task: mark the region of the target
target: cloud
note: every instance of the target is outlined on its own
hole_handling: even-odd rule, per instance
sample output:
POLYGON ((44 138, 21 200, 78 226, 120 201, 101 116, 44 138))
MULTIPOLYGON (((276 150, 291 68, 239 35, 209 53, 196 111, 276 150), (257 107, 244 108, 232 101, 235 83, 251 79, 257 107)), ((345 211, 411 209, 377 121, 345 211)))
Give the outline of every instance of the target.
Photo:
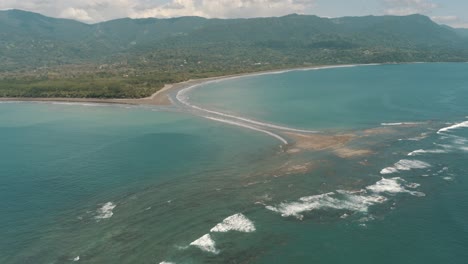
POLYGON ((193 15, 214 18, 251 17, 278 16, 293 13, 306 13, 313 5, 314 1, 294 0, 172 0, 172 1, 164 5, 154 8, 145 10, 141 12, 137 12, 133 17, 170 17, 186 15, 193 15))
POLYGON ((450 15, 448 16, 432 16, 431 19, 436 22, 442 24, 448 25, 455 28, 468 28, 468 22, 467 22, 463 20, 460 17, 456 16, 450 15))
POLYGON ((200 16, 212 18, 240 18, 274 16, 279 16, 294 13, 311 13, 316 0, 69 0, 65 1, 47 0, 0 0, 0 9, 7 9, 14 8, 27 10, 44 14, 50 16, 75 19, 87 22, 95 22, 124 17, 140 18, 149 17, 159 17, 200 16))
POLYGON ((390 15, 400 15, 421 14, 425 14, 429 13, 434 9, 438 7, 438 5, 434 3, 427 0, 384 0, 385 10, 385 14, 390 15))
POLYGON ((59 17, 68 18, 83 21, 91 21, 93 20, 85 10, 81 9, 73 8, 71 7, 66 9, 60 13, 59 17))

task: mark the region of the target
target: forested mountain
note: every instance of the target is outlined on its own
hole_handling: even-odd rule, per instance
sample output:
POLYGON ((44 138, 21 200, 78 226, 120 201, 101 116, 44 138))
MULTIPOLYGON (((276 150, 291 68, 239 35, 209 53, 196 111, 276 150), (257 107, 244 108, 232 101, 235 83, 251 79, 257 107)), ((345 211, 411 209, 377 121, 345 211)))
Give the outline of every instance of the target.
POLYGON ((468 38, 468 29, 464 28, 456 28, 458 29, 454 29, 456 33, 463 37, 468 38))
MULTIPOLYGON (((185 17, 166 19, 119 19, 90 25, 72 20, 51 18, 39 14, 17 10, 0 11, 0 70, 3 82, 7 80, 16 84, 25 76, 33 81, 37 79, 49 81, 35 90, 41 91, 57 79, 69 81, 88 79, 97 77, 108 80, 114 78, 118 93, 74 93, 69 96, 95 96, 140 97, 152 92, 166 82, 178 81, 193 77, 200 77, 277 68, 326 64, 387 62, 436 61, 468 61, 468 40, 466 31, 439 25, 422 15, 325 18, 309 15, 290 15, 282 17, 242 19, 207 19, 199 17, 185 17), (142 82, 148 87, 140 91, 129 91, 130 87, 138 87, 142 82), (128 79, 134 80, 131 86, 128 79)), ((11 85, 7 92, 3 91, 6 96, 29 96, 30 92, 18 93, 16 89, 27 89, 28 85, 19 86, 11 85)), ((33 96, 63 96, 63 94, 38 92, 33 96)), ((94 84, 99 91, 99 84, 94 84)))

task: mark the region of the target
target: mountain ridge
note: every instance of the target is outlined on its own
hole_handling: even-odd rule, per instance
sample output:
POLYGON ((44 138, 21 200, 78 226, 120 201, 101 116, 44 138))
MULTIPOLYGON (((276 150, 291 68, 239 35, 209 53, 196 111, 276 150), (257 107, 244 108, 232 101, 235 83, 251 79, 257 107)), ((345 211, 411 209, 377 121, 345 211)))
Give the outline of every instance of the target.
POLYGON ((440 25, 423 15, 396 16, 379 16, 324 18, 313 15, 292 14, 284 16, 241 19, 211 19, 199 17, 120 19, 90 24, 68 19, 52 18, 27 11, 9 10, 0 12, 0 65, 0 93, 2 82, 13 77, 21 89, 30 91, 33 83, 40 81, 44 86, 37 86, 34 93, 22 92, 9 88, 5 96, 63 96, 52 83, 60 84, 59 80, 79 86, 86 86, 86 92, 68 93, 73 97, 140 97, 149 95, 165 83, 181 81, 191 78, 207 77, 246 72, 316 65, 360 63, 384 63, 426 61, 468 61, 468 40, 463 31, 440 25), (134 91, 132 87, 141 87, 142 91, 134 91), (24 84, 24 78, 33 80, 24 84))

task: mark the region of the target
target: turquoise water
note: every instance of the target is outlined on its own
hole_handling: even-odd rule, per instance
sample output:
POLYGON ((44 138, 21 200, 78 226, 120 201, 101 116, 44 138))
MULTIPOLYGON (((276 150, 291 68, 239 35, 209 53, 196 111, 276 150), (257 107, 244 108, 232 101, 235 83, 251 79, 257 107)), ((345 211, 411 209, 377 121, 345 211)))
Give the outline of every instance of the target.
POLYGON ((296 71, 279 74, 244 77, 206 85, 198 92, 193 92, 190 97, 191 102, 203 105, 207 108, 228 112, 257 119, 301 128, 320 129, 352 129, 379 126, 382 122, 423 121, 433 120, 442 121, 450 121, 464 118, 466 114, 465 100, 468 96, 466 71, 468 66, 464 64, 441 64, 418 64, 369 66, 309 71, 296 71))
POLYGON ((74 104, 28 103, 0 103, 0 235, 0 263, 170 263, 465 263, 468 258, 468 209, 467 180, 468 128, 466 99, 468 95, 468 64, 442 64, 425 64, 370 66, 294 72, 246 77, 207 84, 187 92, 190 102, 200 110, 179 104, 168 108, 154 108, 74 104), (371 155, 340 157, 333 149, 293 152, 294 142, 282 129, 270 128, 263 122, 285 127, 323 131, 327 135, 341 132, 357 136, 345 147, 370 149, 371 155), (287 139, 291 146, 281 146, 281 140, 265 132, 287 139), (258 120, 261 124, 238 120, 237 116, 258 120), (234 117, 221 116, 200 108, 227 113, 234 117), (215 118, 221 123, 202 116, 215 118))

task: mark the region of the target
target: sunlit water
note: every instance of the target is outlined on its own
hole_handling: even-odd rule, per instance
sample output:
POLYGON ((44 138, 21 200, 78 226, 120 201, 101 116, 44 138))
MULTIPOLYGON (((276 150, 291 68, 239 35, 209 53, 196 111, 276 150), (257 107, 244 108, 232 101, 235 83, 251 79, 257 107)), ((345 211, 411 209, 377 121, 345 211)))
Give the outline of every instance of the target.
POLYGON ((168 108, 32 103, 0 103, 0 263, 346 263, 465 263, 468 258, 468 199, 467 191, 468 116, 468 64, 414 64, 352 67, 245 77, 207 84, 190 90, 186 95, 188 102, 198 110, 182 104, 168 108), (324 134, 343 133, 359 135, 348 147, 371 149, 373 154, 340 159, 332 150, 289 152, 278 138, 258 130, 264 130, 294 143, 283 131, 267 125, 300 130, 313 130, 324 134))

